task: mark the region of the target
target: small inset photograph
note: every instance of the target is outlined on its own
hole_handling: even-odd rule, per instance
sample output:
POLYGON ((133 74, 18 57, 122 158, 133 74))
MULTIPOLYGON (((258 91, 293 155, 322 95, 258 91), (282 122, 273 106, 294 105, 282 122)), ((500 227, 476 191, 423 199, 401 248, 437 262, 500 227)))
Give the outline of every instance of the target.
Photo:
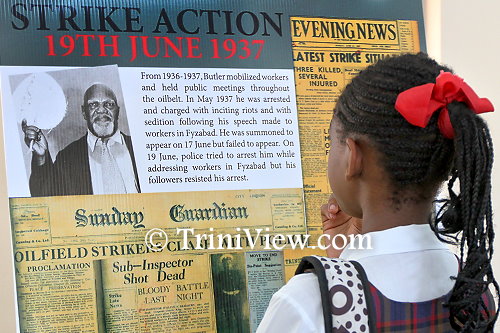
POLYGON ((247 291, 247 285, 245 269, 245 260, 244 253, 220 253, 211 255, 212 278, 214 287, 214 292, 216 315, 217 333, 245 333, 250 332, 249 323, 249 311, 247 291))
POLYGON ((14 108, 16 115, 19 136, 22 144, 27 175, 29 179, 29 188, 32 197, 48 196, 106 194, 140 193, 140 187, 117 65, 96 67, 13 75, 9 76, 14 108))

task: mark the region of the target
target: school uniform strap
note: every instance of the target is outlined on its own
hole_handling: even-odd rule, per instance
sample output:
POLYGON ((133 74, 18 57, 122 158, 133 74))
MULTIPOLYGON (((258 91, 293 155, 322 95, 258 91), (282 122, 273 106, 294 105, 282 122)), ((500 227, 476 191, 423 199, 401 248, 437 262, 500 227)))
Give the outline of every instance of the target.
POLYGON ((308 256, 303 258, 296 271, 296 274, 309 272, 313 272, 317 275, 319 283, 325 328, 325 332, 336 332, 340 333, 357 332, 375 332, 374 326, 369 314, 370 304, 371 298, 367 296, 369 292, 366 281, 366 274, 359 263, 335 258, 329 258, 317 256, 308 256))

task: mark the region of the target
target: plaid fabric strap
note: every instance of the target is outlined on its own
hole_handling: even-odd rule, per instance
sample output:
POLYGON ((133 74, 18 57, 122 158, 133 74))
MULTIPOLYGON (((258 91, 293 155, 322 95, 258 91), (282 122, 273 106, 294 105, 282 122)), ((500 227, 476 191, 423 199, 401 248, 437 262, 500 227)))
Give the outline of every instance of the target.
POLYGON ((325 332, 343 333, 354 332, 376 332, 371 326, 369 320, 368 311, 369 305, 365 296, 368 292, 363 281, 367 279, 363 276, 365 271, 360 267, 358 263, 346 261, 341 259, 316 256, 309 256, 303 258, 297 269, 296 274, 300 274, 312 269, 318 277, 322 301, 325 328, 325 332))

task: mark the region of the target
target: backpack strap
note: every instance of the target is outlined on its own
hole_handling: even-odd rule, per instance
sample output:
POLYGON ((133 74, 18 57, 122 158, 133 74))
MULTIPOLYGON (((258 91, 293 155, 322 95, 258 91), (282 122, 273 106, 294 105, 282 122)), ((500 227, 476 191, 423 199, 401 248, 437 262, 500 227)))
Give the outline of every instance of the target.
POLYGON ((372 321, 369 317, 369 305, 367 302, 367 297, 371 301, 368 292, 366 281, 366 276, 364 271, 359 263, 352 261, 347 261, 336 258, 329 258, 317 256, 308 256, 303 258, 296 271, 296 274, 300 274, 312 269, 318 278, 322 302, 325 332, 336 332, 340 333, 357 332, 375 332, 372 326, 372 321))

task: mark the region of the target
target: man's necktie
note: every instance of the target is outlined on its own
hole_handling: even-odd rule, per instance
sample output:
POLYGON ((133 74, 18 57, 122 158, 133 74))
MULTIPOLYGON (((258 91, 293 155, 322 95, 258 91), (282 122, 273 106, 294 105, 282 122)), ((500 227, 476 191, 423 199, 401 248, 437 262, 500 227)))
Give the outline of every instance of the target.
POLYGON ((102 175, 104 193, 113 194, 126 193, 126 189, 124 183, 120 170, 113 156, 110 151, 108 145, 109 139, 99 140, 101 151, 102 175))

